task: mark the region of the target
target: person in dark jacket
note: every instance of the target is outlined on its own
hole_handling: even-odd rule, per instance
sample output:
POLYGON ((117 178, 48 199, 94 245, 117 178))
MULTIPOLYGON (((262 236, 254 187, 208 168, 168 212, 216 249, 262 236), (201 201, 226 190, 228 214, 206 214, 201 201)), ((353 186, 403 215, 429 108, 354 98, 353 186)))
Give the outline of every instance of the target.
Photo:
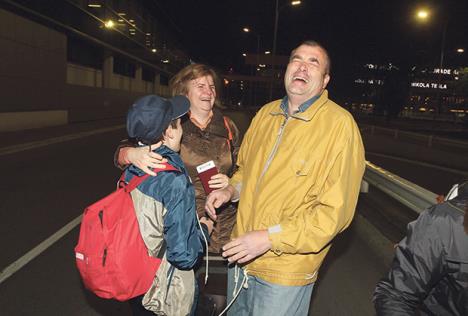
MULTIPOLYGON (((228 186, 228 178, 234 170, 237 153, 240 145, 239 130, 232 120, 226 116, 215 106, 219 101, 218 95, 219 77, 213 69, 207 65, 195 63, 187 66, 178 72, 170 81, 170 87, 172 95, 185 95, 190 101, 190 109, 187 119, 182 121, 183 135, 181 143, 180 155, 193 182, 197 212, 199 217, 205 216, 205 201, 207 195, 198 176, 196 167, 211 160, 213 161, 219 173, 211 178, 209 184, 211 189, 220 189, 228 186)), ((116 151, 115 164, 121 168, 130 163, 135 165, 148 174, 153 174, 150 168, 158 167, 162 157, 156 152, 151 152, 144 147, 133 148, 130 143, 123 141, 116 151)), ((235 222, 237 209, 233 202, 223 206, 218 217, 211 235, 208 251, 212 254, 219 254, 222 246, 230 241, 230 235, 235 222)), ((225 290, 220 289, 211 281, 204 289, 204 293, 209 293, 210 299, 214 301, 218 313, 222 310, 225 304, 225 290)))
MULTIPOLYGON (((178 153, 183 130, 179 118, 188 112, 189 102, 186 97, 180 95, 168 100, 154 95, 150 95, 137 100, 130 109, 127 116, 127 129, 129 137, 137 146, 148 146, 166 159, 169 164, 178 170, 161 172, 155 176, 150 177, 141 183, 131 194, 141 234, 149 253, 156 258, 164 240, 166 244, 165 256, 172 266, 182 270, 188 270, 193 269, 201 257, 213 226, 212 222, 205 217, 200 218, 200 225, 197 219, 194 189, 189 179, 188 173, 178 153), (154 149, 150 146, 162 140, 162 145, 154 149)), ((143 296, 129 300, 134 315, 155 315, 144 308, 141 303, 143 296)), ((130 165, 124 172, 126 182, 137 176, 143 176, 145 173, 135 165, 130 165)))
POLYGON ((409 224, 407 236, 397 245, 395 257, 389 275, 378 283, 373 296, 373 301, 378 315, 468 315, 468 180, 454 187, 444 203, 435 205, 422 212, 417 220, 409 224))

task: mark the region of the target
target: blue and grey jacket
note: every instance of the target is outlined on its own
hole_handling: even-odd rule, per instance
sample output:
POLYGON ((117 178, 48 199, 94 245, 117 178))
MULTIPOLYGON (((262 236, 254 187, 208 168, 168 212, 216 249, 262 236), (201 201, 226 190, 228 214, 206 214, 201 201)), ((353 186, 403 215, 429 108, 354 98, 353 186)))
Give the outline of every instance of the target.
MULTIPOLYGON (((169 164, 181 171, 170 171, 160 172, 154 177, 150 177, 143 182, 131 193, 140 230, 144 241, 151 255, 156 257, 161 247, 163 238, 166 242, 166 258, 171 264, 179 269, 186 270, 193 268, 204 251, 204 241, 203 234, 209 238, 206 231, 202 232, 197 221, 194 190, 182 160, 178 154, 165 146, 153 150, 167 159, 169 164)), ((143 176, 145 172, 131 164, 125 171, 125 181, 129 181, 135 176, 143 176)))

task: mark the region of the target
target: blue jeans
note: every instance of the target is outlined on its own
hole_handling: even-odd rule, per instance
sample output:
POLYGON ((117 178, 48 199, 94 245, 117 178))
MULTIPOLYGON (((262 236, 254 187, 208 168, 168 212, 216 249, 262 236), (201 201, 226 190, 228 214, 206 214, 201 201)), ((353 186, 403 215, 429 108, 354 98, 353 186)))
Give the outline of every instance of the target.
MULTIPOLYGON (((304 316, 308 314, 311 296, 313 291, 314 283, 303 286, 286 286, 269 283, 257 277, 248 275, 248 288, 242 288, 237 298, 229 309, 227 315, 230 316, 269 316, 273 315, 278 316, 304 316)), ((233 266, 228 269, 228 282, 227 305, 232 301, 235 284, 235 268, 233 266)), ((238 290, 244 278, 243 269, 239 268, 237 288, 238 290)))

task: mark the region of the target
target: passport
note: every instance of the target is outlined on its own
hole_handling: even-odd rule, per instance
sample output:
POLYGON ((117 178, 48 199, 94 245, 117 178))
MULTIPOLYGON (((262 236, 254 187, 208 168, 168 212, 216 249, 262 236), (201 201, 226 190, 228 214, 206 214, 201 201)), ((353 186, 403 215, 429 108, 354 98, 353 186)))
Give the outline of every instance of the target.
POLYGON ((219 173, 214 163, 214 161, 209 161, 207 162, 202 164, 196 167, 197 172, 203 186, 204 190, 207 195, 215 189, 210 189, 208 182, 211 178, 213 176, 219 173))

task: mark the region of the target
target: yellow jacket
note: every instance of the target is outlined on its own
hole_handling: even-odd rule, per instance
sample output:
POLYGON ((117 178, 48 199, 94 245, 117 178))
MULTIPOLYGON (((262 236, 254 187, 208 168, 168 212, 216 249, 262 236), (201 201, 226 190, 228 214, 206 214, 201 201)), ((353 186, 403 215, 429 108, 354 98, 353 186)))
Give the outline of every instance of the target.
POLYGON ((308 109, 287 118, 280 107, 281 100, 274 101, 264 106, 254 118, 245 136, 239 152, 237 164, 239 168, 232 178, 231 183, 240 193, 237 221, 232 234, 232 239, 254 230, 269 229, 269 237, 272 244, 272 249, 246 266, 248 272, 269 282, 282 285, 304 285, 314 282, 317 277, 317 272, 330 247, 332 239, 346 228, 352 220, 359 192, 361 179, 365 168, 364 151, 358 127, 350 114, 328 98, 327 90, 308 109))

